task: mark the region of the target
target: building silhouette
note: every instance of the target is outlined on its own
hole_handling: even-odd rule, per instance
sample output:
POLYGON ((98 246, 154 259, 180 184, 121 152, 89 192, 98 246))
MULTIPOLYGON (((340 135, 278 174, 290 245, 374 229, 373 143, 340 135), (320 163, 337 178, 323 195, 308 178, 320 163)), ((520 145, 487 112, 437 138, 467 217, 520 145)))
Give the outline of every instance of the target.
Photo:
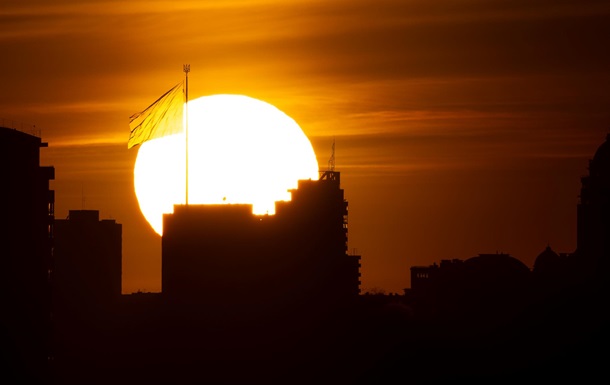
POLYGON ((557 253, 549 246, 536 257, 533 268, 534 281, 539 294, 550 295, 568 290, 593 290, 597 292, 608 294, 610 278, 610 134, 608 134, 605 141, 598 147, 588 166, 588 174, 581 178, 581 186, 577 208, 577 229, 576 238, 577 242, 575 251, 557 253))
POLYGON ((494 254, 480 254, 465 260, 441 260, 440 264, 434 264, 430 266, 411 266, 411 288, 405 291, 406 296, 411 300, 424 316, 445 317, 471 318, 476 314, 480 317, 482 313, 496 317, 502 317, 508 312, 514 312, 516 308, 524 306, 532 288, 532 279, 530 269, 520 261, 508 254, 502 253, 494 254))
POLYGON ((596 151, 582 185, 577 214, 577 247, 573 252, 557 253, 549 245, 537 255, 532 270, 507 253, 480 254, 464 260, 452 259, 410 268, 411 286, 401 295, 360 293, 360 256, 348 254, 348 205, 335 168, 321 172, 319 180, 300 180, 289 201, 276 202, 276 215, 253 215, 251 204, 175 205, 174 213, 165 215, 162 242, 162 293, 121 294, 122 224, 100 218, 97 210, 70 210, 67 219, 54 219, 54 196, 48 182, 54 178, 54 168, 39 166, 39 148, 47 146, 38 137, 0 127, 0 154, 5 185, 0 191, 5 207, 2 218, 9 226, 1 233, 2 261, 0 294, 2 302, 2 383, 108 384, 116 382, 158 384, 190 383, 237 384, 378 384, 400 379, 411 383, 504 382, 576 380, 585 381, 601 376, 608 356, 604 349, 610 339, 610 318, 607 306, 610 243, 610 135, 596 151))
MULTIPOLYGON (((327 353, 319 351, 322 341, 330 342, 329 325, 350 313, 357 304, 360 292, 360 256, 347 254, 347 203, 340 185, 340 172, 324 171, 318 180, 300 180, 289 201, 276 202, 275 215, 254 215, 250 204, 198 205, 175 205, 173 214, 165 214, 162 241, 162 296, 166 315, 165 330, 170 330, 173 338, 164 345, 184 367, 204 369, 213 383, 275 383, 281 378, 327 353), (241 370, 235 371, 235 362, 240 362, 241 370)), ((182 372, 182 380, 186 381, 196 374, 182 372)), ((310 373, 300 375, 308 378, 316 366, 311 362, 310 373)), ((291 378, 288 382, 297 383, 300 378, 291 378)))
POLYGON ((110 303, 118 301, 122 293, 122 225, 111 219, 100 219, 98 210, 70 210, 67 219, 55 219, 54 234, 54 260, 53 283, 56 296, 56 302, 58 306, 70 306, 70 301, 80 304, 86 302, 95 307, 105 306, 110 303))
POLYGON ((122 225, 111 219, 99 219, 99 210, 70 210, 67 219, 55 219, 54 234, 54 266, 52 278, 53 296, 53 341, 54 345, 53 374, 55 380, 63 384, 75 384, 90 383, 92 374, 101 372, 109 362, 105 357, 114 353, 113 343, 117 342, 114 335, 107 334, 116 325, 122 293, 122 225))
POLYGON ((588 174, 580 179, 582 185, 577 208, 577 246, 574 257, 574 264, 578 266, 583 279, 592 279, 607 287, 610 276, 610 134, 608 134, 605 142, 600 145, 589 163, 588 174))
POLYGON ((403 301, 415 313, 410 326, 419 330, 419 335, 405 338, 389 364, 379 364, 377 372, 391 373, 395 363, 418 359, 428 371, 413 381, 427 383, 453 383, 461 381, 488 383, 512 383, 526 381, 592 382, 608 377, 605 368, 609 356, 603 349, 610 341, 610 312, 607 305, 610 271, 610 134, 589 162, 589 174, 581 178, 582 185, 577 208, 577 248, 570 252, 556 252, 549 245, 538 254, 531 270, 521 262, 507 254, 484 254, 464 260, 443 260, 438 264, 410 267, 411 287, 405 290, 403 301), (444 365, 429 367, 431 360, 440 360, 444 365), (474 361, 478 364, 470 369, 474 361))
POLYGON ((54 167, 40 165, 40 148, 48 146, 38 137, 0 126, 0 165, 2 185, 0 189, 0 199, 3 205, 1 216, 4 228, 0 234, 0 302, 2 307, 0 325, 2 371, 0 378, 11 379, 7 383, 18 383, 39 384, 48 382, 48 362, 52 355, 50 343, 51 319, 51 296, 49 276, 52 264, 52 241, 54 210, 54 191, 49 189, 49 181, 54 179, 54 167))
POLYGON ((355 301, 360 292, 360 256, 347 254, 347 203, 340 185, 340 172, 325 171, 319 180, 300 180, 297 189, 291 190, 292 200, 276 202, 276 215, 252 215, 252 205, 175 205, 174 214, 164 214, 164 233, 162 239, 162 292, 169 302, 232 303, 244 308, 251 306, 275 306, 291 304, 295 306, 320 306, 324 303, 334 307, 355 301))
POLYGON ((581 177, 581 190, 577 207, 577 243, 575 251, 556 253, 549 244, 536 258, 531 271, 521 262, 507 254, 484 254, 465 260, 442 260, 438 266, 435 262, 432 266, 414 266, 410 268, 411 280, 411 288, 406 289, 406 293, 415 298, 429 297, 430 302, 438 301, 440 297, 453 295, 471 286, 489 289, 493 287, 504 290, 522 290, 514 286, 523 283, 523 287, 549 294, 578 288, 584 285, 597 285, 601 288, 607 288, 610 276, 610 133, 598 148, 589 163, 588 175, 581 177), (469 266, 478 260, 478 278, 466 274, 469 266))
POLYGON ((579 274, 571 268, 571 263, 575 257, 575 253, 556 253, 549 244, 536 258, 533 265, 532 272, 533 289, 536 295, 544 297, 550 296, 565 290, 574 285, 579 274))

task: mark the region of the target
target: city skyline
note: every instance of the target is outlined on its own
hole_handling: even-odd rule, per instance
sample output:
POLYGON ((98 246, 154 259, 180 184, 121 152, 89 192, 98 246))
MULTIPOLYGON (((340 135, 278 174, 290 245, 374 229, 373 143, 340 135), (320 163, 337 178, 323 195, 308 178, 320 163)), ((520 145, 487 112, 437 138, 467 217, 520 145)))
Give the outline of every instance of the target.
POLYGON ((95 209, 124 225, 124 292, 160 290, 161 241, 139 212, 133 189, 132 175, 136 152, 127 150, 128 118, 181 76, 181 63, 191 63, 191 98, 220 93, 244 94, 273 104, 296 120, 312 142, 321 169, 325 169, 334 137, 336 141, 336 162, 350 206, 349 248, 362 256, 362 288, 399 292, 409 285, 409 267, 453 258, 466 259, 481 253, 505 252, 532 266, 535 257, 549 244, 558 252, 573 252, 576 245, 576 211, 581 177, 586 174, 588 161, 610 128, 610 57, 604 45, 609 32, 610 6, 602 2, 556 3, 503 2, 499 3, 449 2, 434 6, 421 2, 360 2, 312 3, 246 2, 236 6, 186 2, 142 4, 105 1, 89 3, 9 3, 2 13, 6 19, 0 37, 10 58, 0 65, 5 92, 0 93, 0 123, 4 126, 38 130, 49 147, 41 151, 41 164, 55 167, 56 218, 65 217, 70 209, 95 209))
POLYGON ((301 180, 290 201, 278 205, 276 216, 258 217, 251 213, 251 205, 178 205, 173 214, 164 215, 162 292, 121 294, 122 225, 114 220, 100 219, 98 210, 70 210, 67 220, 55 217, 54 167, 40 165, 40 151, 49 145, 38 137, 10 128, 0 127, 5 187, 1 191, 7 206, 4 221, 11 224, 2 232, 3 258, 2 296, 7 316, 2 323, 3 377, 27 383, 107 383, 119 379, 162 384, 206 379, 214 383, 310 383, 315 379, 338 384, 384 383, 402 378, 413 383, 491 382, 573 378, 598 380, 603 373, 608 332, 609 247, 610 133, 590 158, 588 174, 582 178, 577 214, 577 249, 572 253, 556 253, 549 246, 537 256, 533 270, 506 253, 483 254, 464 260, 441 260, 439 265, 411 267, 412 287, 399 296, 360 292, 360 256, 347 254, 348 210, 338 171, 325 171, 318 180, 301 180))

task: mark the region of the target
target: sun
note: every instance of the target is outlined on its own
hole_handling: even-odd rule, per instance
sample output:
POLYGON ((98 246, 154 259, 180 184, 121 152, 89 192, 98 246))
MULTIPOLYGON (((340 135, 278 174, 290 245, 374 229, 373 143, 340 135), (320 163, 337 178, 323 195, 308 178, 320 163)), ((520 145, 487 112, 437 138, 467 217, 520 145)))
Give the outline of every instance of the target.
MULTIPOLYGON (((253 204, 253 214, 275 214, 275 201, 290 200, 289 190, 297 187, 298 179, 318 179, 318 165, 316 156, 310 141, 297 123, 282 111, 270 104, 248 96, 223 94, 201 97, 188 102, 188 204, 219 204, 242 203, 253 204)), ((184 204, 186 200, 186 137, 184 132, 147 141, 139 146, 134 168, 134 188, 141 212, 157 234, 163 235, 163 213, 172 213, 174 204, 184 204)))

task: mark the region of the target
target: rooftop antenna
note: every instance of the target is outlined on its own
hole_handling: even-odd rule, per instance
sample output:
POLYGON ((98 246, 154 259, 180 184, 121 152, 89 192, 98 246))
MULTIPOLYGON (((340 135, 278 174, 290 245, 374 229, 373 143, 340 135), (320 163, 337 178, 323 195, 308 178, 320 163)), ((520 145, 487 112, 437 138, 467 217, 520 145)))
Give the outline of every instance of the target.
POLYGON ((85 198, 84 189, 84 185, 81 181, 81 210, 84 210, 85 208, 85 198))
POLYGON ((328 162, 328 170, 330 171, 334 171, 335 167, 335 138, 333 137, 332 149, 331 156, 328 162))

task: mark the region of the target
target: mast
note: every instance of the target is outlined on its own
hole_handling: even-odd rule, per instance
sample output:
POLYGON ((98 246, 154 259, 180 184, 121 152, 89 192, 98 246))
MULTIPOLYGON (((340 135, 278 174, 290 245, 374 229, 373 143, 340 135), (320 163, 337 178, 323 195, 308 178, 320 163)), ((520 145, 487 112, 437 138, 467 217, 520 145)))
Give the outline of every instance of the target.
POLYGON ((186 104, 185 133, 185 193, 185 203, 188 207, 189 202, 188 199, 189 180, 188 151, 189 146, 188 143, 188 124, 189 120, 188 115, 188 74, 190 71, 190 64, 183 64, 183 70, 185 74, 185 96, 186 104))
POLYGON ((328 162, 328 170, 334 172, 335 166, 335 139, 333 136, 332 151, 331 156, 328 162))

